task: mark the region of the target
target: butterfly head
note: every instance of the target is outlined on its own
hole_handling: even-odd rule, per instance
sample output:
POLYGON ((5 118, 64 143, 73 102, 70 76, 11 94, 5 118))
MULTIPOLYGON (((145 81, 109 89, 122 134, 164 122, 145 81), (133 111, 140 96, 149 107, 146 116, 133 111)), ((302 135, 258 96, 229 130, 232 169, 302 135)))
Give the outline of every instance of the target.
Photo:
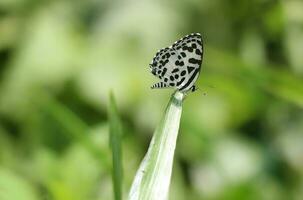
POLYGON ((157 69, 156 71, 156 67, 152 64, 149 65, 151 73, 154 75, 156 75, 157 69))
POLYGON ((156 56, 155 56, 149 65, 151 73, 156 76, 157 75, 158 63, 156 59, 157 59, 156 56))

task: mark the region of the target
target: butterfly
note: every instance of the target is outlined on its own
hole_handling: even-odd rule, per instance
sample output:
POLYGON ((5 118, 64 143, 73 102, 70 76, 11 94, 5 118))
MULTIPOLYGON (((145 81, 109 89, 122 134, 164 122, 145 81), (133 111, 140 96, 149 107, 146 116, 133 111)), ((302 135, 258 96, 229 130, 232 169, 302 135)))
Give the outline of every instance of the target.
POLYGON ((161 81, 151 86, 152 89, 157 88, 175 88, 181 92, 194 91, 197 89, 195 83, 199 76, 202 62, 203 54, 203 47, 201 34, 197 33, 192 33, 180 39, 173 44, 169 47, 163 48, 158 51, 154 57, 149 65, 152 74, 158 77, 161 81))

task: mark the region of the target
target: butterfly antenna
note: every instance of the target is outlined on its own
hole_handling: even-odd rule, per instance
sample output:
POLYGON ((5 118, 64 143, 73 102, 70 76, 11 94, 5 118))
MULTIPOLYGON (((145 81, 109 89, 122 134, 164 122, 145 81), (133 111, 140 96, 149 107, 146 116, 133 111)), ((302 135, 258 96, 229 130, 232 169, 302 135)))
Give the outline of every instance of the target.
POLYGON ((195 86, 195 91, 197 91, 204 96, 208 95, 207 94, 207 92, 206 91, 202 91, 200 88, 196 87, 195 86))

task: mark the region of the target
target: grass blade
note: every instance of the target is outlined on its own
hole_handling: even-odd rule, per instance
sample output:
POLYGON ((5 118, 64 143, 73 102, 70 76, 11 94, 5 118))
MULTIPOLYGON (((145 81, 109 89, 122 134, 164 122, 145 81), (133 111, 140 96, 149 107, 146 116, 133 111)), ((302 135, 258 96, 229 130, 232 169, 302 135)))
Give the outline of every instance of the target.
POLYGON ((112 176, 114 192, 115 200, 121 200, 122 198, 122 151, 121 146, 122 128, 118 113, 117 108, 114 97, 112 93, 110 93, 110 104, 108 114, 109 112, 110 133, 110 146, 112 150, 112 159, 113 165, 112 176))
POLYGON ((170 100, 166 109, 165 114, 154 134, 147 153, 144 158, 137 172, 132 185, 129 196, 129 200, 166 200, 168 196, 170 182, 173 164, 173 160, 177 137, 178 133, 182 110, 182 103, 184 98, 184 94, 177 91, 172 96, 170 100))

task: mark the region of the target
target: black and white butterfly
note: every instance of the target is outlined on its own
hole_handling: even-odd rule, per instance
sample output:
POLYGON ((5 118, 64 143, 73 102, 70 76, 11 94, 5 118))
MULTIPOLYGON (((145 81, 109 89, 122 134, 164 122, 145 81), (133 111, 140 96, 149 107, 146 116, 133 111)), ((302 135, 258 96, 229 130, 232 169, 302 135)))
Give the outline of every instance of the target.
POLYGON ((193 33, 188 35, 187 35, 174 43, 172 46, 164 48, 158 51, 150 64, 150 69, 152 74, 158 77, 161 81, 151 86, 151 88, 166 88, 170 87, 175 88, 182 92, 195 91, 196 89, 195 83, 199 76, 202 62, 203 52, 202 36, 198 33, 193 33))

